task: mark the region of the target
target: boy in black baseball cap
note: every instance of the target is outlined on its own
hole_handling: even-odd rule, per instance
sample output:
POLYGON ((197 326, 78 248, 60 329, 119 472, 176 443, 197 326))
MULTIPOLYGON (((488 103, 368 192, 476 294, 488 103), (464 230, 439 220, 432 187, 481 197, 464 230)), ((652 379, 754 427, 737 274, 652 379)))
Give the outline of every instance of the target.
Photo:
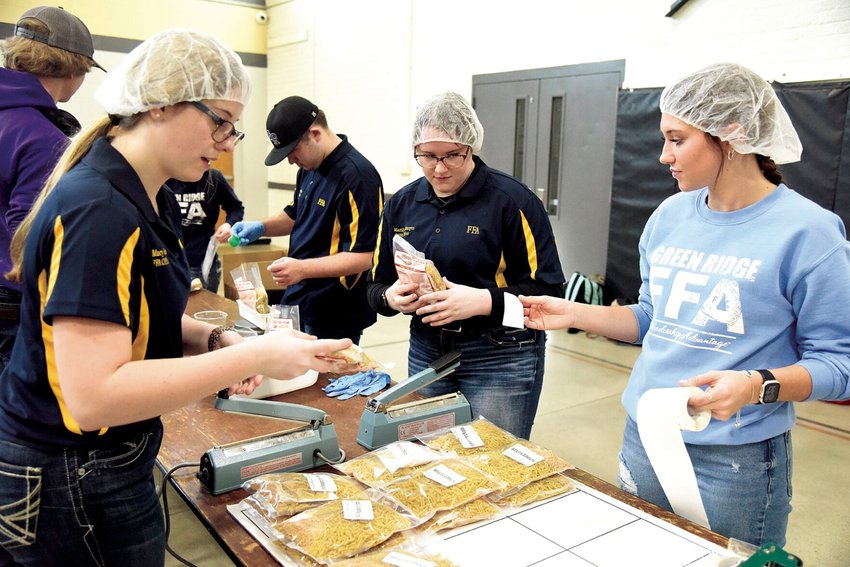
POLYGON ((383 194, 380 176, 374 166, 350 144, 346 136, 330 131, 325 113, 309 100, 299 96, 290 96, 277 103, 268 115, 266 129, 273 148, 265 160, 267 167, 285 160, 299 167, 293 201, 282 210, 260 221, 236 222, 231 231, 245 245, 262 236, 290 236, 288 255, 273 262, 268 268, 275 282, 286 285, 283 303, 299 306, 300 317, 304 331, 320 338, 350 338, 357 344, 364 329, 376 321, 376 315, 366 300, 366 272, 371 266, 372 254, 376 245, 383 194))

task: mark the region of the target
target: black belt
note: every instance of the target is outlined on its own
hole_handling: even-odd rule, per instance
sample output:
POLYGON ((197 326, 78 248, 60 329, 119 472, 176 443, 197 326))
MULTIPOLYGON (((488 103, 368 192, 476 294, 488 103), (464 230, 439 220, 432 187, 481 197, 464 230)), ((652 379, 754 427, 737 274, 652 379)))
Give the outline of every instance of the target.
POLYGON ((442 332, 464 334, 481 334, 491 330, 501 328, 499 327, 486 326, 478 322, 469 320, 459 321, 455 321, 445 325, 439 326, 434 326, 422 322, 420 318, 414 317, 413 322, 413 327, 420 331, 432 333, 438 333, 442 332))

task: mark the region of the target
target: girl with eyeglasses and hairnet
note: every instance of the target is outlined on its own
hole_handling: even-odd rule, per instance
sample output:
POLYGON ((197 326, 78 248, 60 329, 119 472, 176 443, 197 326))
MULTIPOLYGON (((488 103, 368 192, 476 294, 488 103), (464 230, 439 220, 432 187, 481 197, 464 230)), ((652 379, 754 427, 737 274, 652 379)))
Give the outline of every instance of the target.
POLYGON ((664 89, 660 101, 663 148, 660 158, 678 182, 681 192, 665 200, 648 220, 640 240, 642 284, 638 304, 630 306, 589 306, 552 298, 522 297, 528 327, 538 329, 577 328, 643 346, 622 398, 628 415, 620 458, 620 487, 669 510, 673 509, 645 452, 635 421, 639 399, 649 389, 681 386, 698 386, 687 402, 691 409, 710 411, 712 419, 702 432, 682 432, 711 530, 759 546, 771 542, 784 546, 791 503, 791 429, 795 421, 794 401, 850 399, 850 318, 842 315, 850 301, 850 249, 842 220, 785 185, 776 165, 799 161, 802 148, 794 127, 770 85, 755 73, 737 64, 715 64, 690 74, 664 89))
POLYGON ((164 523, 153 480, 153 468, 162 437, 161 415, 228 386, 231 394, 252 392, 263 374, 291 379, 310 369, 327 372, 332 366, 317 356, 351 346, 350 339, 317 341, 277 332, 242 344, 239 334, 183 316, 189 293, 189 267, 180 237, 180 217, 175 198, 163 185, 167 179, 198 180, 222 152, 230 152, 242 134, 234 127, 250 94, 249 75, 236 54, 211 36, 185 30, 167 30, 135 47, 94 94, 109 114, 80 134, 66 151, 12 242, 13 272, 23 287, 20 334, 0 381, 0 541, 17 563, 31 565, 163 565, 165 546, 164 523))
MULTIPOLYGON (((370 277, 369 302, 378 313, 389 316, 402 312, 411 316, 408 368, 410 376, 423 370, 432 362, 452 350, 461 352, 459 369, 418 391, 428 397, 461 391, 469 401, 474 416, 480 415, 521 438, 529 438, 542 389, 545 357, 545 332, 503 325, 507 295, 563 295, 564 278, 548 216, 539 198, 526 186, 510 176, 487 166, 477 154, 482 148, 483 129, 472 106, 460 95, 449 92, 432 97, 419 108, 414 122, 412 148, 425 176, 399 190, 384 206, 378 249, 370 277), (432 261, 445 280, 448 289, 418 296, 417 285, 398 281, 391 242, 397 234, 432 261)), ((516 303, 517 318, 521 318, 521 307, 516 303)))

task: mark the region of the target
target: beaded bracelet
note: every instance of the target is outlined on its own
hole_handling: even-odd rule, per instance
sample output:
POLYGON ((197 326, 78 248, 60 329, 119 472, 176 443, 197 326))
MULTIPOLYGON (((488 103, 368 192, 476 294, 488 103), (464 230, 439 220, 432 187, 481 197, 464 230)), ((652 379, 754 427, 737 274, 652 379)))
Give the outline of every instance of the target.
POLYGON ((230 331, 235 328, 231 326, 219 326, 212 330, 209 336, 208 343, 208 350, 211 352, 217 349, 220 345, 221 335, 225 332, 230 331))

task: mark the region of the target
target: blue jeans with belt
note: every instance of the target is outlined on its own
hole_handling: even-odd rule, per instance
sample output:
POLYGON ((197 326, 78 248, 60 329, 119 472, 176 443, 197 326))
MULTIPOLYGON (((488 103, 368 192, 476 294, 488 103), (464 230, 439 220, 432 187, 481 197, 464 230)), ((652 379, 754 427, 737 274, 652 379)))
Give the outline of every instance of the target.
POLYGON ((165 558, 164 517, 155 492, 153 469, 162 438, 162 424, 157 420, 151 430, 132 439, 107 448, 45 450, 28 447, 6 440, 0 443, 0 544, 20 565, 45 566, 57 565, 92 566, 118 565, 122 567, 163 565, 165 558))
MULTIPOLYGON (((770 542, 781 546, 785 545, 788 519, 791 509, 792 448, 790 431, 762 442, 739 445, 685 445, 696 474, 697 483, 711 529, 720 534, 747 542, 760 547, 770 542)), ((620 457, 620 471, 618 481, 622 489, 670 511, 672 508, 645 453, 635 422, 628 417, 620 457)))
POLYGON ((524 439, 529 438, 536 413, 542 388, 545 358, 545 332, 532 330, 503 327, 474 332, 461 332, 428 328, 414 320, 411 326, 411 335, 408 359, 408 370, 410 377, 426 368, 430 363, 455 349, 461 353, 459 367, 452 373, 419 390, 420 394, 429 397, 460 391, 469 401, 474 418, 481 415, 498 426, 524 439))

